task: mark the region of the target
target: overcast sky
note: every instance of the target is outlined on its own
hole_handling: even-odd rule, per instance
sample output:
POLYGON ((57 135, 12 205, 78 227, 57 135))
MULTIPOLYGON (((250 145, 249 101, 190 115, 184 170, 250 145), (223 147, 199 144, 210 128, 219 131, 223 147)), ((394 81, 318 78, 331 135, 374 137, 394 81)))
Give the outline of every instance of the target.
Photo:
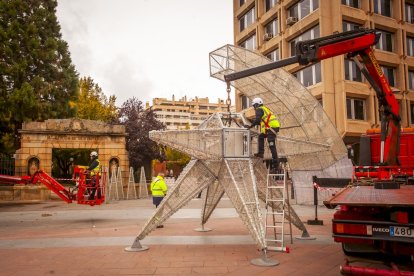
POLYGON ((62 30, 63 39, 68 42, 72 60, 81 77, 90 76, 103 90, 106 95, 116 95, 118 107, 126 100, 134 96, 145 103, 155 97, 162 97, 170 99, 174 93, 176 99, 185 95, 189 98, 200 97, 209 97, 210 102, 217 102, 218 98, 224 99, 227 97, 225 83, 209 76, 209 52, 227 44, 233 44, 232 0, 58 0, 57 16, 62 30))

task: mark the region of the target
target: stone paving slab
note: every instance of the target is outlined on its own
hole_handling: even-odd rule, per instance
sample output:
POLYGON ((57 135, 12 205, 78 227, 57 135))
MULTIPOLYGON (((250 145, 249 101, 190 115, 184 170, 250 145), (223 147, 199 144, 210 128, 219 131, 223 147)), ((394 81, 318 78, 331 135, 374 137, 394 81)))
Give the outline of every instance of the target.
MULTIPOLYGON (((165 227, 152 232, 140 243, 149 246, 149 250, 141 252, 125 252, 124 248, 131 245, 141 227, 154 210, 150 198, 117 202, 91 207, 54 201, 41 203, 0 203, 0 275, 194 275, 339 275, 339 267, 344 261, 341 245, 333 242, 331 235, 331 218, 334 210, 329 210, 322 206, 318 209, 318 218, 324 221, 324 226, 307 225, 309 233, 318 239, 311 241, 293 240, 293 244, 289 244, 289 237, 285 237, 291 253, 269 252, 268 257, 281 263, 275 267, 260 267, 252 265, 250 261, 261 256, 247 230, 228 200, 222 200, 206 225, 214 231, 200 233, 192 230, 200 226, 201 200, 193 200, 185 207, 164 223, 165 227)), ((314 218, 314 207, 294 205, 295 209, 303 221, 314 218)), ((300 236, 300 231, 293 227, 293 236, 300 236)))
MULTIPOLYGON (((0 240, 0 248, 6 249, 31 248, 77 247, 88 246, 129 246, 134 240, 136 236, 128 236, 124 237, 96 237, 74 238, 46 238, 28 239, 0 240)), ((251 236, 249 235, 221 235, 219 236, 209 235, 203 236, 147 236, 144 240, 145 245, 205 245, 214 244, 218 245, 223 244, 233 245, 244 244, 255 244, 251 236)), ((321 235, 313 235, 316 239, 316 241, 301 240, 295 240, 295 243, 302 244, 332 244, 332 240, 330 237, 321 235)), ((286 237, 287 241, 290 237, 286 237)))
POLYGON ((338 275, 338 264, 334 261, 321 267, 314 267, 315 258, 309 258, 305 261, 307 255, 315 254, 329 256, 331 261, 341 257, 341 249, 337 247, 329 247, 329 251, 325 246, 315 246, 310 250, 299 250, 295 244, 290 254, 270 252, 268 258, 279 260, 280 265, 275 267, 258 267, 250 264, 250 260, 259 256, 254 245, 206 245, 202 246, 194 245, 153 245, 149 251, 139 253, 125 252, 118 247, 107 247, 45 248, 19 250, 7 249, 0 249, 0 264, 2 268, 2 275, 48 275, 52 274, 59 275, 192 275, 196 274, 209 275, 338 275))

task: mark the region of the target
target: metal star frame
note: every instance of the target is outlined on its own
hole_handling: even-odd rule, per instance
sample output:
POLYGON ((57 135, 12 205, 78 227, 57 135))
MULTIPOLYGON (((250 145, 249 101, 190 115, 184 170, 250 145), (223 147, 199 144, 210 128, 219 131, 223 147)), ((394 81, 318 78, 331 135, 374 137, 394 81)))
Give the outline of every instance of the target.
MULTIPOLYGON (((190 155, 192 159, 177 179, 174 186, 144 226, 129 250, 141 249, 140 241, 153 230, 186 204, 205 188, 207 192, 201 214, 202 226, 206 223, 222 197, 226 193, 260 250, 266 249, 265 233, 259 199, 265 201, 267 185, 267 168, 261 159, 250 158, 250 131, 242 127, 247 122, 241 114, 215 113, 195 130, 186 130, 154 131, 150 132, 151 139, 165 145, 190 155)), ((280 203, 272 206, 276 211, 284 208, 290 212, 290 218, 292 223, 306 234, 306 228, 295 212, 289 205, 280 203)), ((277 197, 282 198, 281 191, 277 197)))
MULTIPOLYGON (((229 114, 217 113, 209 118, 195 130, 159 131, 151 132, 150 136, 153 140, 188 154, 193 158, 178 178, 174 187, 144 226, 131 247, 126 250, 138 251, 143 249, 139 241, 167 219, 202 190, 208 189, 202 212, 202 226, 206 223, 222 196, 226 193, 260 249, 266 249, 264 226, 258 198, 264 200, 266 192, 267 169, 261 160, 250 158, 250 132, 240 126, 247 123, 244 117, 237 113, 229 114)), ((307 198, 312 198, 312 176, 325 177, 345 177, 352 174, 352 163, 347 157, 347 150, 337 130, 315 97, 293 76, 281 68, 231 82, 231 85, 250 100, 256 97, 262 98, 266 106, 276 115, 282 126, 277 138, 277 148, 280 155, 287 157, 292 176, 298 203, 306 202, 307 198)), ((269 59, 257 53, 240 47, 226 45, 210 53, 210 76, 224 81, 224 75, 271 62, 269 59)), ((272 205, 273 209, 290 208, 291 221, 298 228, 307 233, 305 227, 290 205, 272 205)), ((265 158, 270 156, 267 151, 265 158)))

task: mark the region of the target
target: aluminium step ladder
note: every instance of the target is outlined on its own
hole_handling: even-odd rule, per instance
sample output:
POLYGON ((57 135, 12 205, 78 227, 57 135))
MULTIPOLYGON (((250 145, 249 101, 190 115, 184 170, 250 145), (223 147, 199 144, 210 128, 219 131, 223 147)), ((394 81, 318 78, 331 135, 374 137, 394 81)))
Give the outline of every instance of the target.
POLYGON ((265 227, 265 239, 268 251, 280 251, 289 253, 289 248, 285 246, 284 235, 285 219, 285 210, 287 210, 288 219, 290 228, 290 235, 291 243, 293 243, 291 221, 289 207, 289 200, 288 191, 286 183, 286 172, 285 168, 280 168, 277 173, 270 173, 270 168, 267 177, 266 202, 265 227))

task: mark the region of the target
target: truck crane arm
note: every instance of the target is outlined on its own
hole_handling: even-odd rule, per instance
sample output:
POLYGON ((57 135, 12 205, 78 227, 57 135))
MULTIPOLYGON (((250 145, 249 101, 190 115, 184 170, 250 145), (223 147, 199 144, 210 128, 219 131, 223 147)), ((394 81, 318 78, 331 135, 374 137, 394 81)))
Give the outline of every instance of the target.
POLYGON ((380 36, 375 30, 365 29, 359 29, 305 41, 301 41, 296 44, 296 55, 292 57, 274 62, 225 75, 224 78, 228 85, 232 81, 247 77, 278 68, 297 63, 301 65, 306 65, 315 63, 325 59, 345 54, 354 60, 374 90, 378 99, 379 109, 381 116, 381 155, 380 162, 385 165, 398 165, 400 125, 399 105, 387 80, 383 72, 374 55, 374 51, 372 47, 376 44, 380 36))

